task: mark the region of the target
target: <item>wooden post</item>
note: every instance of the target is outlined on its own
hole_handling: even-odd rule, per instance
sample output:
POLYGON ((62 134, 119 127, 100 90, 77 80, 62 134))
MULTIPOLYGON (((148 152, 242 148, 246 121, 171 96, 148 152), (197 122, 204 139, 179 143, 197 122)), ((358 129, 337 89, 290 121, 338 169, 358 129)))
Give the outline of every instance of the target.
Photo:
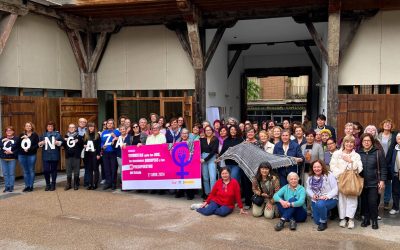
POLYGON ((321 37, 318 33, 313 24, 309 21, 308 21, 305 23, 308 30, 320 52, 323 59, 327 62, 328 62, 328 53, 324 45, 321 37))
POLYGON ((190 45, 194 71, 195 73, 195 86, 196 106, 195 111, 197 120, 200 121, 204 120, 206 116, 206 81, 204 66, 203 54, 201 46, 200 33, 199 34, 198 23, 195 21, 188 21, 187 24, 188 36, 190 45))
POLYGON ((15 14, 12 13, 7 15, 4 18, 0 19, 0 55, 1 55, 6 45, 8 39, 11 33, 13 27, 15 23, 18 16, 19 15, 15 14))
POLYGON ((82 98, 97 98, 97 70, 101 61, 102 56, 106 48, 106 46, 111 35, 111 33, 105 32, 101 32, 96 38, 95 34, 88 32, 84 32, 85 38, 83 41, 80 30, 75 30, 69 29, 66 25, 60 24, 61 27, 65 30, 67 34, 72 48, 80 71, 80 75, 82 94, 82 98), (93 42, 96 45, 93 49, 93 42))
POLYGON ((340 0, 330 0, 329 3, 328 33, 328 72, 327 109, 328 123, 332 126, 337 129, 338 99, 338 88, 339 66, 340 32, 340 0))

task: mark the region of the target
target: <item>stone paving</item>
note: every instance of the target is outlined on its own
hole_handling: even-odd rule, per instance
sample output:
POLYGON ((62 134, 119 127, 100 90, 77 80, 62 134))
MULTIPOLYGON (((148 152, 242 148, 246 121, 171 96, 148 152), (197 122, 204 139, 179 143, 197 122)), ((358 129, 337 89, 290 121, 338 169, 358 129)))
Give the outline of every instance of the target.
POLYGON ((226 218, 220 218, 215 216, 205 217, 190 209, 190 204, 201 202, 200 197, 191 202, 183 198, 177 199, 170 195, 153 195, 145 193, 114 191, 89 191, 84 189, 64 191, 65 175, 60 173, 56 192, 44 192, 44 180, 40 176, 35 183, 35 191, 30 193, 22 193, 23 181, 18 179, 14 193, 0 194, 0 249, 164 249, 356 249, 400 249, 400 216, 390 216, 385 212, 379 225, 380 229, 376 231, 369 228, 360 228, 360 222, 356 222, 356 228, 352 230, 340 228, 337 221, 330 221, 328 230, 318 233, 310 219, 298 225, 298 230, 294 232, 286 228, 280 232, 275 232, 273 228, 278 219, 268 220, 261 218, 255 218, 250 215, 239 215, 237 210, 226 218))

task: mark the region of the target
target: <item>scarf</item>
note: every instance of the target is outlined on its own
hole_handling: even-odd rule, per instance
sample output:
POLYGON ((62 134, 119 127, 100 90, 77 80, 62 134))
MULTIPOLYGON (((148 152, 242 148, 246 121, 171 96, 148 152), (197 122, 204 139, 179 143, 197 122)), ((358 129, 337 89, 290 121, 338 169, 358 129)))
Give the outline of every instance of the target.
POLYGON ((78 134, 78 133, 79 132, 75 131, 72 133, 71 133, 68 131, 66 135, 68 136, 66 137, 71 137, 75 138, 78 134))
POLYGON ((323 178, 322 176, 318 178, 319 177, 312 176, 309 182, 310 187, 313 192, 318 195, 321 194, 322 190, 323 182, 323 178))

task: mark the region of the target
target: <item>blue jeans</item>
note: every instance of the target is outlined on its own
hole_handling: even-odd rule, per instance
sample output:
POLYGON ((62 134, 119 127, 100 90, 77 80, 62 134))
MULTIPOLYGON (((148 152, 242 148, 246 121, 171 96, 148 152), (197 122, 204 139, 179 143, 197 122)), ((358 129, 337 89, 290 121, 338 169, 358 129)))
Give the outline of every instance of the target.
POLYGON ((35 153, 34 155, 20 155, 19 154, 18 159, 23 168, 24 176, 25 187, 33 187, 35 176, 35 166, 37 157, 35 153))
MULTIPOLYGON (((307 213, 303 206, 299 207, 295 207, 283 208, 280 202, 276 202, 276 204, 282 219, 289 220, 293 219, 297 222, 303 222, 305 221, 307 217, 307 213)), ((294 202, 298 200, 294 198, 292 198, 288 200, 290 201, 288 202, 294 202)))
POLYGON ((213 201, 211 201, 206 207, 197 209, 197 213, 198 212, 206 216, 212 215, 213 214, 218 215, 222 217, 224 217, 232 213, 233 209, 230 208, 226 206, 222 206, 213 201))
POLYGON ((226 167, 228 167, 230 169, 231 173, 231 177, 234 178, 240 183, 241 179, 240 173, 240 169, 238 165, 226 165, 226 167))
POLYGON ((391 199, 392 195, 392 181, 390 180, 386 180, 385 182, 384 199, 384 203, 389 203, 391 199))
POLYGON ((1 159, 2 170, 3 172, 5 183, 5 187, 10 190, 13 191, 14 187, 15 177, 16 159, 8 160, 1 159))
POLYGON ((327 221, 327 217, 329 210, 333 209, 337 204, 337 200, 335 199, 330 199, 326 200, 319 200, 315 202, 313 200, 311 204, 312 208, 313 218, 314 222, 318 225, 321 223, 326 223, 327 221))
MULTIPOLYGON (((203 185, 205 194, 208 195, 213 187, 216 181, 216 177, 217 177, 215 160, 216 156, 214 154, 214 156, 210 158, 207 162, 203 162, 201 167, 202 171, 203 185)), ((209 154, 210 153, 202 153, 201 156, 202 159, 206 158, 209 154)))

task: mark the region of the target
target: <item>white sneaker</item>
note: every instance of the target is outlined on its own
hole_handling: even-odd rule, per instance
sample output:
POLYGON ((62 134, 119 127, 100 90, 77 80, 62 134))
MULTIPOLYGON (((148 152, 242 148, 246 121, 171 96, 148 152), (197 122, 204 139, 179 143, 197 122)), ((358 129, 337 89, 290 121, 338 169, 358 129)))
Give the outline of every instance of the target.
POLYGON ((248 210, 252 207, 251 206, 245 205, 244 208, 244 210, 248 210))
POLYGON ((104 185, 106 181, 107 180, 103 180, 99 183, 102 185, 104 185))
POLYGON ((399 210, 391 209, 389 212, 389 214, 393 215, 398 214, 399 214, 399 210))
POLYGON ((349 218, 348 225, 348 229, 353 229, 354 227, 354 221, 350 219, 349 218))
POLYGON ((191 210, 195 210, 199 208, 201 208, 202 204, 203 203, 198 203, 196 204, 192 204, 190 207, 191 210))
POLYGON ((348 222, 344 219, 342 219, 339 224, 340 227, 345 228, 347 223, 348 222))
POLYGON ((382 218, 383 217, 379 216, 378 215, 377 220, 382 220, 382 218))

